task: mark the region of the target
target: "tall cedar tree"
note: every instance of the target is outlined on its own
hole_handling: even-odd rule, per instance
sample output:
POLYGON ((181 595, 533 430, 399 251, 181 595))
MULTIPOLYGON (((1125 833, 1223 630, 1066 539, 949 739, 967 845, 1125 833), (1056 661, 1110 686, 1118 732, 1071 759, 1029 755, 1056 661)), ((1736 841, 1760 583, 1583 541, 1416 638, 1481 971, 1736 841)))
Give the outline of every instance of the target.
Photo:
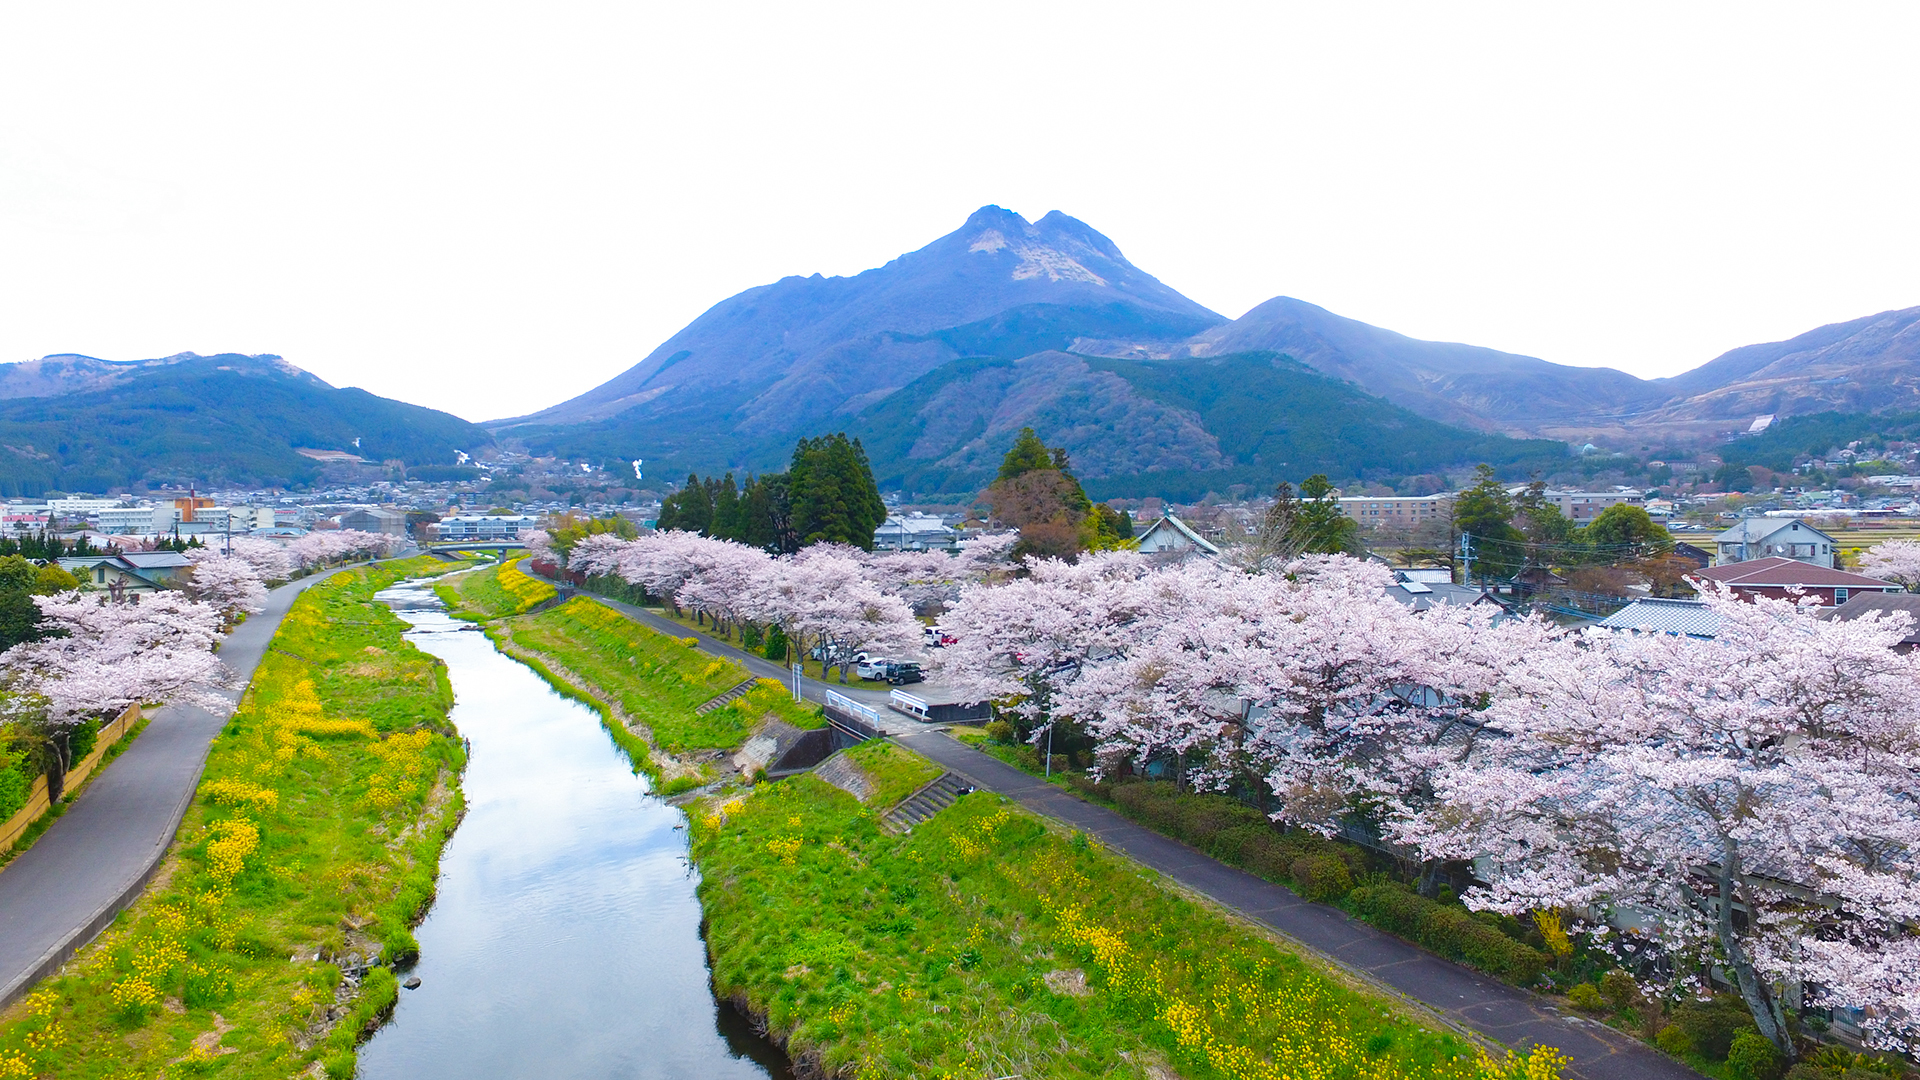
POLYGON ((682 490, 664 499, 657 524, 660 529, 675 529, 742 543, 776 553, 791 553, 816 542, 843 542, 871 551, 874 532, 886 519, 886 509, 873 478, 869 461, 859 440, 838 434, 799 441, 788 472, 748 478, 742 486, 731 473, 718 478, 690 474, 682 490))
POLYGON ((1524 534, 1512 523, 1516 513, 1516 506, 1490 465, 1484 464, 1477 467, 1475 485, 1461 492, 1454 502, 1454 525, 1457 533, 1471 536, 1473 558, 1467 572, 1473 577, 1511 577, 1522 567, 1527 549, 1524 534))

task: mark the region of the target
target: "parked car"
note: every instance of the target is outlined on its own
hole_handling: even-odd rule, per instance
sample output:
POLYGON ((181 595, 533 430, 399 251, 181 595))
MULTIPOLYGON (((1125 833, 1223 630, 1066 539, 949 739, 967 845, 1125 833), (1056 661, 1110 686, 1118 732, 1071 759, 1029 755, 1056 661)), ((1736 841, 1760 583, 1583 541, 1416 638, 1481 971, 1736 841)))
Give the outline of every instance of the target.
POLYGON ((860 678, 900 685, 922 681, 924 677, 918 664, 901 662, 886 658, 870 658, 861 660, 856 666, 855 673, 860 678))

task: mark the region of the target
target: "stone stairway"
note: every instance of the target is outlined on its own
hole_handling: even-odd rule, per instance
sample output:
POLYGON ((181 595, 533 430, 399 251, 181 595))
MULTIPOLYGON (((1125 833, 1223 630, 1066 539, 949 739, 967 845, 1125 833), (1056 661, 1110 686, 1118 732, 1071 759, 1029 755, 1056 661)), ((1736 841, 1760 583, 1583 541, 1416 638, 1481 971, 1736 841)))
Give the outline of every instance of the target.
POLYGON ((727 705, 748 693, 758 680, 756 676, 746 680, 738 685, 702 704, 695 709, 696 713, 703 715, 727 705))
POLYGON ((870 779, 843 753, 837 753, 814 768, 814 773, 819 779, 847 792, 863 802, 872 797, 874 790, 870 779))
POLYGON ((971 784, 948 771, 910 796, 883 816, 881 825, 890 832, 903 833, 954 803, 961 796, 974 790, 971 784))

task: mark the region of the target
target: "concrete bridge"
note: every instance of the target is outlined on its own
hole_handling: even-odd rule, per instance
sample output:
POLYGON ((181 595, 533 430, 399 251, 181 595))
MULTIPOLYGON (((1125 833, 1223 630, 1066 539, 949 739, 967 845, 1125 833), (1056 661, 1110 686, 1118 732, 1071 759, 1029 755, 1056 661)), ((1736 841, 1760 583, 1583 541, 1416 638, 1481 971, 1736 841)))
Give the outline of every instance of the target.
POLYGON ((478 551, 482 550, 495 551, 524 550, 526 546, 523 542, 515 540, 505 541, 438 541, 422 545, 422 550, 430 552, 478 551))

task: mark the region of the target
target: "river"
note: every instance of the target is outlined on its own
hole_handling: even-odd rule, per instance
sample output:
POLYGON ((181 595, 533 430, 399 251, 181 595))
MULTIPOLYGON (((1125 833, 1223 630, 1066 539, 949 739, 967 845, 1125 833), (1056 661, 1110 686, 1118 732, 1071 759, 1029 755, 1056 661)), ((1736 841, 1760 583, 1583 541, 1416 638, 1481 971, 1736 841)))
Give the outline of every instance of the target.
POLYGON ((405 584, 379 594, 412 628, 407 639, 446 662, 457 700, 451 717, 472 748, 463 783, 468 812, 442 855, 437 899, 419 929, 418 989, 402 990, 394 1018, 360 1052, 358 1076, 372 1080, 452 1078, 790 1078, 791 1069, 781 1052, 712 995, 683 813, 653 796, 591 710, 556 693, 532 671, 500 653, 476 627, 450 618, 427 588, 405 584))

